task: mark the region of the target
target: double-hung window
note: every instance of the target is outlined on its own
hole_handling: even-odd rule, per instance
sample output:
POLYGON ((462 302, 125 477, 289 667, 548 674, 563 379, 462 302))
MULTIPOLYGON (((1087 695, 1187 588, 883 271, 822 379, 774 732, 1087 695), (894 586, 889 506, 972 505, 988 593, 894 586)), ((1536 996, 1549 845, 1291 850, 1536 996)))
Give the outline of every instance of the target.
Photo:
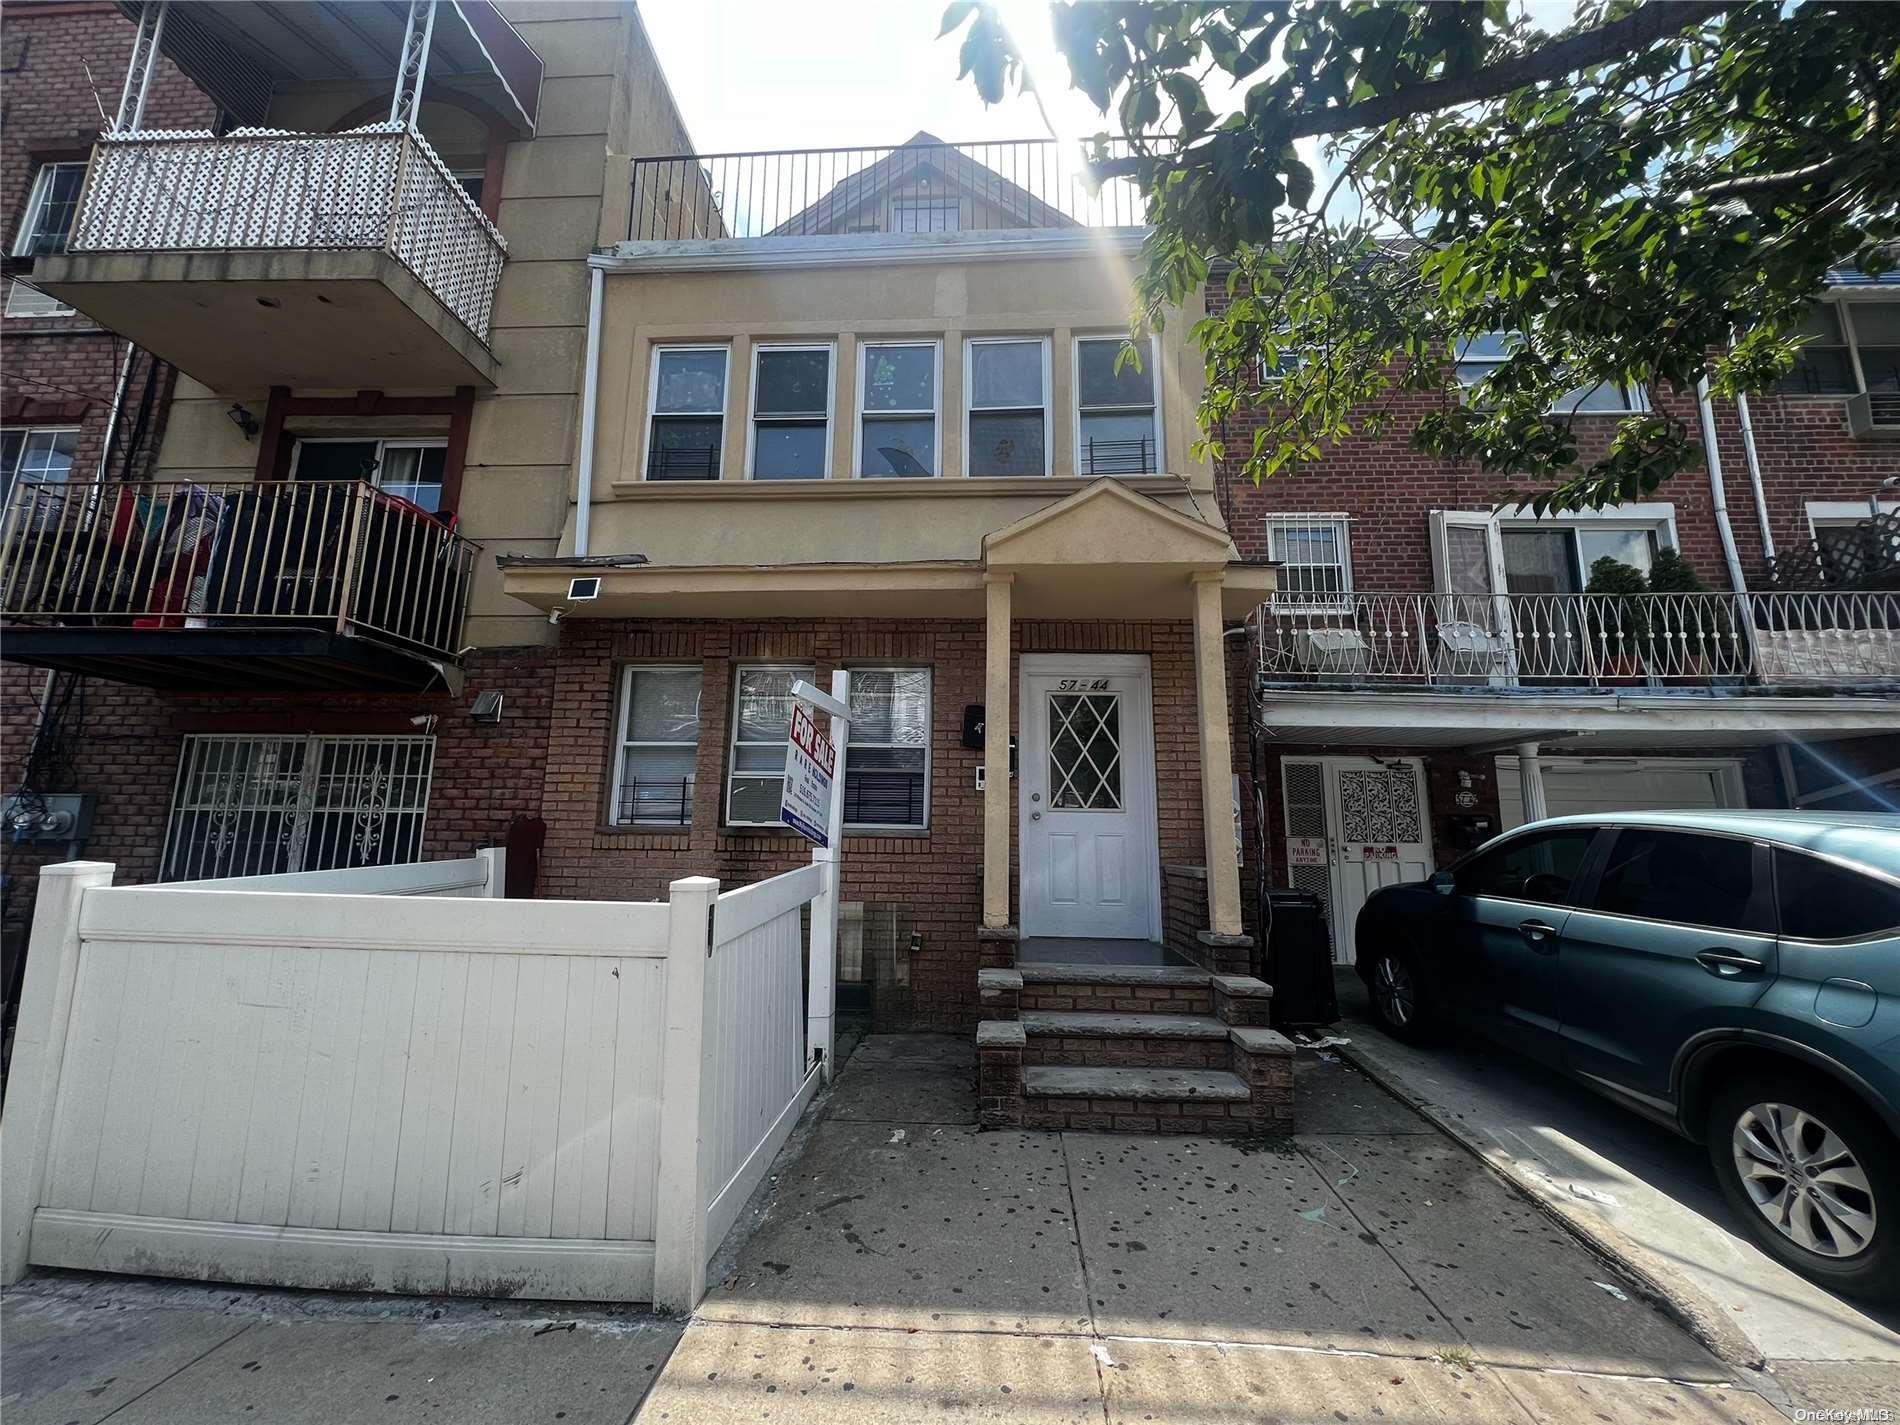
POLYGON ((872 829, 924 829, 928 823, 929 748, 931 724, 931 674, 926 668, 867 668, 851 670, 851 724, 847 751, 844 793, 844 821, 849 827, 872 829))
POLYGON ((824 479, 829 473, 833 347, 828 344, 764 345, 755 348, 752 394, 751 476, 755 479, 824 479))
POLYGON ((700 730, 701 669, 696 666, 633 665, 624 669, 618 725, 619 756, 613 793, 612 820, 617 824, 649 826, 690 826, 693 815, 695 776, 700 730))
POLYGON ((721 477, 729 347, 700 345, 659 347, 653 351, 646 472, 648 480, 715 480, 721 477))
POLYGON ((78 427, 16 427, 0 431, 0 479, 5 483, 0 493, 10 492, 16 480, 22 479, 39 482, 62 482, 69 479, 79 435, 78 427))
POLYGON ((1349 607, 1352 590, 1349 517, 1342 514, 1278 514, 1267 517, 1268 557, 1280 564, 1274 605, 1309 610, 1334 610, 1349 607))
POLYGON ((1157 355, 1153 339, 1135 345, 1140 365, 1133 358, 1116 366, 1126 339, 1120 336, 1079 338, 1076 343, 1077 439, 1077 470, 1082 477, 1149 474, 1158 472, 1160 429, 1157 396, 1157 355))
POLYGON ((814 671, 810 666, 790 665, 758 666, 742 666, 736 671, 728 774, 727 823, 736 826, 782 826, 780 817, 794 682, 813 679, 814 671))
MULTIPOLYGON (((1571 389, 1554 403, 1549 414, 1561 416, 1576 414, 1640 412, 1648 409, 1646 394, 1640 386, 1625 386, 1611 381, 1571 389)), ((1456 354, 1456 378, 1459 386, 1468 390, 1480 384, 1515 353, 1522 339, 1514 332, 1492 332, 1460 342, 1456 354)))
POLYGON ((863 477, 930 477, 939 473, 940 452, 938 413, 940 398, 938 342, 864 342, 860 347, 860 418, 858 472, 863 477))
POLYGON ((85 162, 44 163, 38 171, 13 246, 13 256, 28 258, 65 252, 73 225, 86 172, 85 162))
POLYGON ((1049 474, 1048 437, 1049 344, 1046 338, 977 338, 967 342, 965 384, 968 400, 965 449, 970 476, 1039 476, 1049 474))

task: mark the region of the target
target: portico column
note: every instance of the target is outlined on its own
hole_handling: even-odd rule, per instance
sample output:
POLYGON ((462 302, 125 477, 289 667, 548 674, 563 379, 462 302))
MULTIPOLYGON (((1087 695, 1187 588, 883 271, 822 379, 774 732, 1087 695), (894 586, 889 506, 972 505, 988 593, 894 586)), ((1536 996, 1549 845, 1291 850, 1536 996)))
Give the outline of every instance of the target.
POLYGON ((1242 935, 1239 870, 1234 831, 1235 810, 1232 791, 1232 751, 1225 674, 1222 608, 1222 572, 1214 571, 1191 575, 1204 833, 1209 929, 1217 935, 1242 935))
POLYGON ((1011 606, 1013 574, 995 573, 985 575, 986 621, 986 653, 984 757, 985 781, 983 824, 983 928, 999 929, 1010 925, 1009 873, 1012 808, 1010 772, 1011 686, 1011 606))
POLYGON ((1525 822, 1537 821, 1549 816, 1537 741, 1518 744, 1518 764, 1521 798, 1525 822))

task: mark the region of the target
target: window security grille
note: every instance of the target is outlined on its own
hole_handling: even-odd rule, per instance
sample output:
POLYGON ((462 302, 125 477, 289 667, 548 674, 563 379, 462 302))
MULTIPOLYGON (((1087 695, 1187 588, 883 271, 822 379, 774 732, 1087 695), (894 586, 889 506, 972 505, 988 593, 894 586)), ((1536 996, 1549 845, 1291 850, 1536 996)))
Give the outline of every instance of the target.
POLYGON ((397 863, 420 858, 433 761, 435 738, 424 736, 315 736, 267 737, 196 735, 186 737, 176 781, 160 878, 167 881, 255 875, 397 863))

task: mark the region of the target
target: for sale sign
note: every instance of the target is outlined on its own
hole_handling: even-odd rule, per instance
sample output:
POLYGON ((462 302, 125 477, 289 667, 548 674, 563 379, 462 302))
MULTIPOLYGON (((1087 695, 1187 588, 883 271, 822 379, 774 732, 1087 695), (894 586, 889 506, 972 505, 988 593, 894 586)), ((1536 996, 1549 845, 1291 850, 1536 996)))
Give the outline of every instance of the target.
POLYGON ((780 815, 785 823, 819 846, 827 845, 826 827, 828 823, 836 758, 834 746, 819 730, 803 704, 794 703, 790 724, 787 757, 780 815))

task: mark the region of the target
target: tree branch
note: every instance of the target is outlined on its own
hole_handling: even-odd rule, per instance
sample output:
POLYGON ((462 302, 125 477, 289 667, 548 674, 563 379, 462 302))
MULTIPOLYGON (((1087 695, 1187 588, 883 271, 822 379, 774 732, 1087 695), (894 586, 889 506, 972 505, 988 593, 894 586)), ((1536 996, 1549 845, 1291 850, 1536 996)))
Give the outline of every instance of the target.
POLYGON ((1615 21, 1458 77, 1425 82, 1348 105, 1329 107, 1292 115, 1285 135, 1294 138, 1382 126, 1394 120, 1495 97, 1643 49, 1668 34, 1679 32, 1739 6, 1736 0, 1653 0, 1639 9, 1615 21))

